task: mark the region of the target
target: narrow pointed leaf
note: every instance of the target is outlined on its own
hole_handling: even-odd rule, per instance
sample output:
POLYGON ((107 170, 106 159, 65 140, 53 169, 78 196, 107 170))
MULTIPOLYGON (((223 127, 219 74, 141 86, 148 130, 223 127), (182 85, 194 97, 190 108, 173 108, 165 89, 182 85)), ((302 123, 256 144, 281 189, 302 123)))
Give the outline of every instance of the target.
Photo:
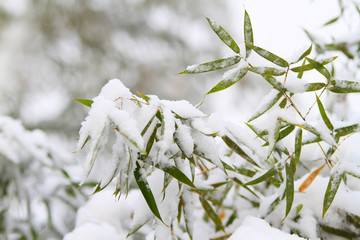
POLYGON ((276 103, 281 98, 282 94, 283 93, 277 93, 276 95, 269 99, 269 101, 264 103, 255 113, 248 121, 248 122, 252 121, 257 118, 264 114, 266 112, 273 107, 276 103))
POLYGON ((335 129, 335 134, 336 132, 335 137, 337 138, 351 134, 356 132, 360 130, 358 124, 354 124, 349 126, 348 126, 335 129))
POLYGON ((182 172, 177 168, 174 166, 170 165, 166 166, 162 166, 158 165, 156 167, 162 170, 170 175, 182 183, 183 183, 195 189, 196 189, 196 187, 188 177, 182 172))
POLYGON ((286 164, 286 186, 285 190, 286 204, 286 209, 284 221, 288 215, 292 207, 293 202, 294 198, 294 177, 296 169, 296 165, 295 160, 294 158, 291 158, 290 164, 286 164))
POLYGON ((275 168, 270 168, 272 169, 269 169, 266 173, 255 179, 247 183, 244 184, 246 185, 254 185, 265 181, 271 177, 277 174, 278 174, 279 171, 275 168))
POLYGON ((141 133, 141 136, 144 136, 146 132, 150 126, 153 120, 156 116, 157 112, 156 114, 154 114, 152 118, 151 118, 147 124, 143 129, 141 133))
POLYGON ((326 22, 323 26, 326 26, 331 24, 334 23, 339 20, 340 17, 338 16, 334 18, 333 18, 326 22))
POLYGON ((93 102, 93 100, 85 99, 77 99, 75 98, 73 99, 79 102, 88 107, 92 107, 91 106, 93 102))
POLYGON ((212 221, 213 221, 218 228, 225 232, 225 231, 224 227, 220 218, 216 213, 208 202, 204 197, 200 196, 199 197, 199 198, 203 208, 212 221))
POLYGON ((280 76, 285 74, 287 72, 285 71, 280 69, 269 67, 254 67, 250 68, 247 68, 247 70, 248 70, 261 75, 265 75, 280 76))
POLYGON ((281 130, 277 139, 277 141, 280 141, 281 140, 290 134, 295 128, 295 126, 294 125, 290 125, 288 126, 282 130, 281 130))
POLYGON ((149 217, 149 219, 145 219, 142 224, 139 224, 133 227, 131 227, 133 228, 129 230, 131 231, 127 234, 126 238, 127 238, 134 234, 144 226, 150 219, 149 217))
MULTIPOLYGON (((279 107, 283 109, 285 108, 287 103, 287 99, 285 98, 280 102, 279 107)), ((282 94, 280 96, 283 94, 279 93, 280 94, 282 94)))
MULTIPOLYGON (((248 11, 245 11, 244 18, 244 37, 245 43, 248 43, 248 44, 253 45, 254 43, 253 35, 253 31, 251 21, 249 16, 247 12, 248 11)), ((245 44, 246 50, 246 57, 249 57, 252 49, 246 44, 245 44)))
POLYGON ((245 44, 252 49, 261 56, 271 62, 279 66, 284 67, 288 67, 289 65, 289 63, 287 61, 280 57, 262 48, 255 46, 254 46, 250 44, 245 44))
POLYGON ((276 89, 280 92, 283 93, 287 92, 286 91, 286 89, 283 85, 283 84, 276 80, 277 79, 272 76, 268 75, 263 75, 263 78, 268 82, 276 89))
POLYGON ((229 47, 236 53, 240 53, 240 49, 236 42, 233 39, 224 28, 217 23, 213 20, 209 18, 206 19, 213 30, 224 43, 229 47))
POLYGON ((154 129, 149 139, 146 147, 146 151, 147 155, 149 154, 151 150, 156 137, 157 130, 160 125, 159 123, 154 129))
POLYGON ((349 81, 345 80, 333 80, 327 89, 332 92, 337 93, 356 93, 360 92, 360 83, 358 82, 349 81))
POLYGON ((325 83, 306 83, 304 87, 306 92, 315 91, 319 90, 325 87, 325 83))
POLYGON ((239 55, 236 55, 231 57, 215 60, 213 61, 200 64, 196 64, 191 66, 188 66, 186 70, 180 73, 181 74, 194 74, 207 72, 225 68, 236 64, 239 62, 240 62, 241 58, 239 55))
POLYGON ((354 232, 349 230, 350 229, 345 230, 336 228, 322 224, 319 224, 320 228, 324 231, 333 235, 339 236, 343 238, 350 239, 358 239, 360 238, 360 234, 354 232))
POLYGON ((344 173, 340 172, 334 172, 330 177, 330 178, 325 194, 323 205, 323 212, 322 217, 324 218, 325 215, 332 203, 334 199, 343 177, 344 173))
POLYGON ((296 63, 300 61, 306 57, 311 53, 312 49, 312 45, 313 47, 312 43, 309 48, 301 55, 297 61, 296 61, 292 63, 296 63))
MULTIPOLYGON (((226 89, 239 81, 246 75, 247 71, 239 68, 240 69, 237 69, 229 75, 227 76, 223 79, 214 87, 207 93, 206 94, 206 95, 220 91, 226 89)), ((233 70, 228 70, 231 71, 233 70)))
POLYGON ((137 91, 137 94, 147 102, 149 102, 150 99, 151 98, 137 91))
POLYGON ((134 171, 134 177, 138 186, 142 193, 142 194, 148 205, 153 214, 160 220, 162 221, 155 199, 148 183, 145 176, 144 175, 141 170, 142 170, 139 163, 137 161, 136 163, 136 167, 134 171))
POLYGON ((316 96, 317 98, 317 102, 320 113, 323 120, 329 130, 332 131, 334 130, 334 128, 326 113, 326 112, 322 103, 318 96, 316 96))
POLYGON ((222 138, 223 140, 230 149, 232 149, 232 150, 243 158, 250 163, 258 167, 260 166, 250 157, 242 150, 240 146, 239 146, 230 138, 226 135, 225 134, 222 138))
POLYGON ((325 163, 324 165, 323 165, 312 172, 302 184, 301 184, 299 188, 299 192, 302 192, 306 190, 311 184, 317 176, 326 165, 325 163))
MULTIPOLYGON (((298 67, 291 68, 290 70, 294 72, 301 72, 308 71, 314 69, 314 66, 310 64, 305 64, 307 65, 303 65, 298 67)), ((330 57, 332 58, 321 59, 323 60, 318 60, 317 62, 323 65, 325 65, 335 60, 338 57, 330 57)))
POLYGON ((324 67, 324 65, 312 59, 308 58, 305 59, 320 73, 329 81, 330 81, 331 77, 331 75, 329 71, 324 67))
POLYGON ((296 130, 295 141, 295 161, 297 165, 299 162, 300 157, 301 153, 302 143, 302 129, 300 128, 298 128, 297 132, 296 130))

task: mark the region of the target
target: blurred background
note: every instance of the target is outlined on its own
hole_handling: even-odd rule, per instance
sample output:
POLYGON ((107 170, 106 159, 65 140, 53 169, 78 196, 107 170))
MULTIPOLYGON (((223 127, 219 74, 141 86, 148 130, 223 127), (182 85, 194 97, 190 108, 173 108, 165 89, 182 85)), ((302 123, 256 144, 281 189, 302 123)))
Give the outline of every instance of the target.
MULTIPOLYGON (((203 99, 203 95, 221 79, 221 73, 208 73, 200 75, 176 75, 189 65, 213 60, 229 55, 230 51, 217 37, 208 26, 205 16, 212 18, 225 28, 239 44, 243 44, 242 23, 244 7, 249 12, 254 30, 255 44, 286 58, 311 43, 303 28, 321 35, 325 30, 329 38, 348 30, 359 29, 358 21, 354 24, 354 19, 340 18, 343 24, 349 22, 347 28, 331 27, 324 28, 323 24, 339 15, 342 6, 356 3, 356 1, 324 0, 305 1, 291 0, 254 0, 250 1, 232 0, 221 1, 211 0, 184 1, 146 0, 124 0, 120 1, 102 0, 53 1, 41 0, 1 0, 0 8, 0 115, 6 115, 21 120, 28 129, 38 128, 73 140, 77 137, 80 124, 86 115, 86 108, 72 98, 83 98, 90 99, 97 95, 103 85, 111 78, 119 78, 134 92, 138 91, 144 94, 154 94, 166 99, 186 99, 195 105, 203 99)), ((224 92, 210 95, 205 102, 203 110, 209 112, 221 112, 227 117, 245 120, 249 117, 248 112, 256 106, 269 88, 263 81, 257 81, 255 75, 249 74, 240 83, 224 92)), ((253 59, 261 64, 262 59, 253 59)))

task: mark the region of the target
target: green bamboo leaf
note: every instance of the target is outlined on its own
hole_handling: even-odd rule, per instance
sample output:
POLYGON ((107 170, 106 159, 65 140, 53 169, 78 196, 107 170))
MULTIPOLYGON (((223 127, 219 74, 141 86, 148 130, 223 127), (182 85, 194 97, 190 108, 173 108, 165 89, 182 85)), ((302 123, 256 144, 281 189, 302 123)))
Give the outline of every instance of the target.
POLYGON ((253 185, 263 182, 267 180, 271 177, 277 174, 278 174, 279 170, 278 169, 273 167, 274 168, 269 169, 266 173, 255 179, 247 183, 244 184, 247 185, 253 185))
POLYGON ((335 173, 331 174, 330 178, 325 194, 323 205, 323 212, 322 217, 324 218, 325 215, 327 211, 331 205, 334 199, 338 189, 341 183, 342 177, 343 179, 344 173, 342 172, 333 172, 335 173))
POLYGON ((144 221, 140 224, 136 225, 130 229, 130 230, 126 237, 127 238, 134 234, 139 230, 147 223, 148 223, 151 218, 147 218, 149 219, 145 219, 145 221, 144 221))
MULTIPOLYGON (((192 206, 194 204, 190 201, 188 201, 189 199, 188 197, 184 197, 182 198, 183 202, 183 208, 185 224, 186 230, 190 239, 191 240, 193 239, 193 228, 192 221, 191 221, 193 218, 193 212, 188 210, 193 209, 192 207, 188 207, 188 206, 192 206)), ((188 192, 186 193, 182 193, 189 195, 190 193, 188 192)))
MULTIPOLYGON (((314 66, 310 64, 305 64, 307 65, 303 65, 298 67, 291 68, 290 70, 294 72, 301 72, 308 71, 314 69, 314 66)), ((323 65, 325 65, 334 61, 337 57, 336 55, 336 57, 326 58, 327 59, 318 60, 317 62, 323 65)))
POLYGON ((300 128, 299 127, 296 133, 295 140, 295 161, 297 165, 299 162, 300 157, 301 153, 302 143, 302 129, 300 128))
POLYGON ((308 58, 305 59, 320 73, 329 81, 330 81, 331 77, 331 75, 329 71, 324 67, 324 65, 312 59, 308 58))
POLYGON ((230 71, 234 71, 228 74, 230 75, 225 76, 220 82, 207 93, 205 94, 207 95, 226 89, 239 81, 246 75, 247 71, 248 70, 240 69, 241 68, 237 69, 229 70, 230 71))
MULTIPOLYGON (((302 71, 298 72, 297 78, 301 79, 304 73, 305 72, 302 71)), ((306 59, 304 59, 302 64, 301 67, 304 67, 306 64, 306 59)))
POLYGON ((292 61, 292 65, 294 63, 296 63, 300 61, 306 57, 311 53, 312 49, 312 45, 313 47, 312 43, 309 48, 301 55, 297 61, 293 62, 292 61))
POLYGON ((284 221, 288 215, 292 207, 293 202, 294 198, 294 177, 296 170, 296 166, 295 159, 293 158, 291 158, 290 164, 286 164, 286 186, 285 191, 286 203, 286 207, 285 218, 281 221, 284 221))
MULTIPOLYGON (((253 31, 251 21, 249 16, 246 10, 245 9, 244 20, 244 37, 245 43, 248 43, 248 44, 252 45, 254 44, 253 31)), ((246 57, 249 57, 252 49, 247 45, 245 44, 246 50, 246 57)))
POLYGON ((256 193, 247 186, 241 181, 237 178, 235 177, 233 178, 231 178, 234 182, 238 184, 245 189, 255 196, 256 198, 260 198, 256 193))
POLYGON ((319 90, 325 87, 325 83, 308 83, 304 85, 304 88, 306 92, 315 91, 319 90))
POLYGON ((246 69, 248 70, 261 75, 265 75, 280 76, 285 74, 287 72, 285 71, 280 69, 269 67, 251 67, 246 69))
POLYGON ((360 234, 353 232, 347 229, 347 230, 340 229, 329 226, 322 224, 319 225, 322 230, 328 233, 348 239, 358 239, 360 238, 360 234))
MULTIPOLYGON (((287 98, 285 98, 280 102, 279 107, 283 109, 286 107, 287 102, 287 98)), ((279 93, 280 94, 282 94, 280 96, 283 94, 279 93)))
POLYGON ((217 23, 213 20, 209 18, 206 18, 209 24, 213 30, 224 43, 234 51, 234 52, 239 54, 240 53, 240 49, 236 42, 233 39, 224 28, 217 23))
POLYGON ((221 220, 219 217, 208 202, 204 197, 200 196, 199 195, 199 199, 201 203, 203 208, 212 221, 214 222, 216 226, 224 232, 225 232, 225 230, 221 220))
POLYGON ((157 125, 154 129, 149 139, 146 147, 146 150, 147 156, 150 152, 152 147, 155 140, 157 131, 161 124, 157 124, 157 125))
POLYGON ((338 16, 336 17, 331 19, 322 26, 326 26, 331 24, 334 23, 339 20, 340 16, 338 16))
POLYGON ((276 80, 277 79, 272 76, 268 75, 263 75, 263 78, 268 82, 276 89, 281 93, 285 93, 286 91, 286 89, 283 85, 283 84, 276 80))
POLYGON ((269 101, 268 101, 261 106, 259 110, 257 110, 253 116, 247 121, 250 122, 264 114, 266 112, 273 107, 276 103, 281 98, 282 94, 283 93, 277 93, 276 95, 269 99, 269 101))
POLYGON ((170 175, 182 183, 183 183, 195 189, 196 189, 196 187, 188 177, 182 172, 177 168, 175 166, 169 165, 168 166, 156 165, 156 167, 162 170, 170 175))
POLYGON ((223 140, 230 149, 232 149, 232 150, 243 158, 250 163, 256 166, 256 167, 260 167, 257 163, 242 150, 240 146, 239 146, 231 139, 226 135, 225 134, 222 138, 223 140))
POLYGON ((154 114, 152 118, 151 118, 143 129, 141 133, 142 138, 143 137, 150 126, 153 120, 156 116, 158 113, 157 111, 156 114, 154 114))
POLYGON ((261 56, 271 62, 279 66, 284 67, 288 67, 289 65, 289 63, 287 61, 280 57, 262 48, 252 45, 248 43, 245 44, 252 49, 261 56))
POLYGON ((345 80, 333 80, 329 86, 328 85, 328 90, 335 93, 356 93, 360 92, 360 83, 358 82, 349 81, 345 80))
POLYGON ((215 60, 213 61, 200 64, 196 64, 191 66, 188 66, 186 70, 178 74, 195 74, 207 72, 225 68, 236 64, 239 62, 240 62, 241 58, 239 55, 236 55, 231 57, 215 60))
POLYGON ((130 137, 121 131, 120 130, 118 127, 115 127, 114 130, 116 130, 118 132, 124 137, 138 149, 141 153, 145 154, 147 153, 146 150, 141 149, 135 141, 129 138, 130 137))
MULTIPOLYGON (((295 126, 290 124, 289 125, 279 132, 278 136, 276 140, 276 142, 281 140, 290 134, 295 128, 295 126)), ((270 144, 267 142, 262 146, 267 146, 270 144)))
POLYGON ((317 102, 320 113, 323 120, 329 130, 332 131, 334 130, 334 128, 325 111, 325 109, 321 101, 318 96, 316 96, 317 98, 317 102))
POLYGON ((141 191, 143 196, 147 203, 149 207, 152 212, 159 220, 163 222, 158 209, 155 199, 148 183, 146 179, 146 175, 145 177, 143 173, 139 163, 137 161, 136 163, 136 167, 134 171, 134 177, 138 186, 141 191))
POLYGON ((225 227, 227 227, 233 223, 236 218, 237 220, 238 215, 237 217, 237 210, 234 210, 232 214, 230 216, 225 225, 225 227))
POLYGON ((137 94, 147 102, 149 102, 150 101, 150 97, 147 96, 137 91, 137 94))
POLYGON ((296 208, 296 216, 299 215, 300 212, 303 208, 303 204, 299 204, 296 208))
POLYGON ((85 99, 79 99, 75 98, 73 99, 88 107, 92 107, 91 106, 93 102, 93 100, 85 99))
POLYGON ((335 130, 335 137, 338 138, 354 133, 360 130, 358 124, 354 124, 352 125, 343 127, 335 129, 334 132, 335 130))
POLYGON ((256 174, 256 171, 245 168, 237 168, 236 171, 240 174, 251 178, 252 177, 256 174))

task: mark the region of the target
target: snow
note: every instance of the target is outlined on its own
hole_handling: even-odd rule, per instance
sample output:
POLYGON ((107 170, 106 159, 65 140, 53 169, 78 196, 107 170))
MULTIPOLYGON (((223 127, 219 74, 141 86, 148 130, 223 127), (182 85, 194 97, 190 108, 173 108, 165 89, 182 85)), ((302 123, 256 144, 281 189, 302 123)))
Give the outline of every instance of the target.
POLYGON ((273 228, 265 221, 259 218, 251 216, 247 216, 239 228, 233 233, 229 239, 230 240, 246 239, 249 240, 299 240, 304 239, 297 236, 288 234, 281 231, 279 229, 273 228))

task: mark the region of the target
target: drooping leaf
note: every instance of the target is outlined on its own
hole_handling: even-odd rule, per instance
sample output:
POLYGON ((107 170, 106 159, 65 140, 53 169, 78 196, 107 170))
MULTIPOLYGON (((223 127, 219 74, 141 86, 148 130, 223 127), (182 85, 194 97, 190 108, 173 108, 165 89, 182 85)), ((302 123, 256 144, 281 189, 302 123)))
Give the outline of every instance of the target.
POLYGON ((157 124, 157 125, 154 129, 152 133, 153 134, 151 134, 146 147, 146 153, 149 154, 152 148, 153 144, 155 140, 157 131, 160 126, 160 124, 157 124))
MULTIPOLYGON (((245 9, 244 20, 244 37, 245 43, 249 43, 247 44, 253 45, 254 44, 253 31, 250 18, 246 10, 245 9)), ((251 52, 251 48, 246 44, 245 44, 246 50, 246 57, 249 57, 251 52)))
POLYGON ((257 167, 259 167, 259 165, 250 157, 242 150, 240 146, 239 146, 230 138, 226 135, 225 134, 222 138, 223 140, 230 149, 232 149, 232 150, 243 158, 250 163, 256 166, 257 167))
POLYGON ((142 223, 132 227, 126 237, 127 238, 134 234, 139 230, 147 223, 148 223, 151 218, 145 218, 143 222, 142 223))
POLYGON ((200 64, 196 64, 191 66, 188 66, 186 70, 178 74, 195 74, 207 72, 225 68, 236 64, 239 62, 240 62, 241 58, 239 55, 236 55, 231 57, 215 60, 213 61, 200 64))
POLYGON ((345 80, 332 80, 330 85, 326 88, 330 91, 336 93, 356 93, 360 92, 360 83, 358 82, 349 81, 345 80))
POLYGON ((79 102, 88 107, 92 107, 91 106, 93 102, 93 100, 85 99, 79 99, 75 98, 73 99, 79 102))
POLYGON ((252 49, 261 56, 271 62, 281 67, 288 67, 289 65, 289 63, 287 61, 280 57, 260 47, 255 46, 248 43, 246 45, 252 49))
POLYGON ((288 215, 292 207, 293 202, 294 198, 294 177, 296 169, 296 165, 295 160, 294 158, 291 158, 290 164, 286 164, 286 186, 285 190, 286 204, 286 209, 284 221, 288 215))
POLYGON ((254 185, 265 181, 271 177, 277 174, 278 174, 279 170, 277 168, 273 167, 274 168, 270 168, 266 173, 255 179, 250 181, 250 182, 244 184, 247 185, 254 185))
POLYGON ((149 207, 152 212, 159 220, 163 222, 158 209, 156 202, 150 187, 146 179, 146 177, 142 171, 140 164, 137 161, 136 163, 136 167, 134 171, 134 177, 139 188, 141 192, 149 207))
POLYGON ((287 71, 283 71, 285 70, 269 67, 251 67, 246 69, 248 70, 261 75, 265 75, 280 76, 285 74, 286 72, 287 71))
POLYGON ((302 143, 302 129, 300 128, 298 128, 297 132, 296 130, 295 141, 295 161, 297 165, 299 162, 300 157, 301 153, 302 143))
POLYGON ((266 112, 273 107, 276 103, 281 98, 282 94, 283 93, 277 93, 276 95, 269 99, 269 101, 263 104, 261 108, 256 112, 255 113, 248 121, 249 122, 250 122, 264 114, 266 112))
POLYGON ((204 197, 200 195, 199 198, 199 199, 201 203, 203 208, 207 214, 214 223, 218 228, 225 232, 225 230, 221 220, 219 217, 208 202, 204 197))
MULTIPOLYGON (((207 93, 205 94, 207 95, 226 89, 239 81, 246 75, 247 71, 240 68, 235 70, 223 79, 207 93)), ((231 71, 233 70, 228 70, 231 71)))
POLYGON ((302 192, 308 188, 317 176, 326 165, 325 163, 324 165, 323 165, 312 172, 307 178, 300 186, 299 188, 299 192, 302 192))
POLYGON ((154 114, 152 118, 151 118, 143 129, 141 133, 142 138, 143 137, 150 126, 153 120, 156 116, 156 115, 158 113, 154 114))
POLYGON ((309 48, 299 57, 297 61, 291 63, 296 63, 300 61, 306 57, 311 53, 312 49, 312 45, 313 47, 312 43, 309 48))
MULTIPOLYGON (((303 65, 298 67, 294 67, 290 69, 291 71, 296 72, 301 72, 308 71, 314 69, 314 66, 310 64, 305 64, 307 65, 303 65)), ((319 63, 323 65, 325 65, 332 62, 333 61, 338 57, 332 57, 330 58, 323 59, 316 61, 319 63)))
POLYGON ((209 24, 213 30, 222 41, 236 53, 240 54, 240 49, 237 44, 224 28, 217 23, 213 20, 209 18, 206 18, 209 24))
POLYGON ((331 75, 329 71, 325 68, 323 64, 321 64, 321 63, 309 58, 306 58, 307 61, 320 73, 329 81, 330 81, 331 77, 331 75))
POLYGON ((334 130, 334 128, 326 113, 325 109, 319 97, 317 96, 316 96, 317 98, 317 102, 320 113, 323 120, 329 130, 332 131, 334 130))
POLYGON ((324 218, 325 215, 332 203, 334 199, 338 189, 341 183, 344 173, 342 172, 335 171, 333 174, 331 174, 327 188, 325 194, 323 205, 323 210, 322 217, 324 218))

